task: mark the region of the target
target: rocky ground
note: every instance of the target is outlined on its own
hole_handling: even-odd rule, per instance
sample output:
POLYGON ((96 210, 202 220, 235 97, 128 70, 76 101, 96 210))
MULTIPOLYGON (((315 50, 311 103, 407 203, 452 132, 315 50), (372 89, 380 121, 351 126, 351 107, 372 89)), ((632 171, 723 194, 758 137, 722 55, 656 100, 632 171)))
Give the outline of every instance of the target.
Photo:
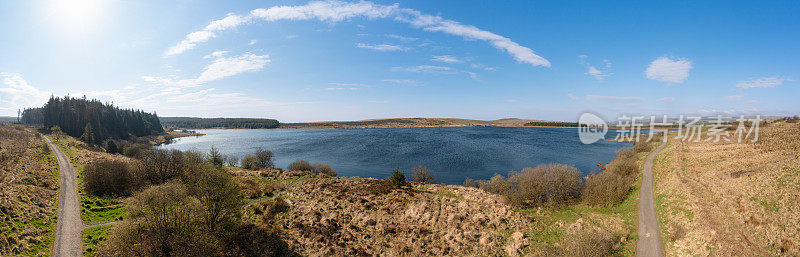
POLYGON ((55 230, 59 183, 57 163, 41 137, 33 132, 25 130, 21 127, 0 124, 0 255, 4 256, 15 255, 49 255, 55 230))
POLYGON ((800 161, 798 154, 800 147, 800 124, 781 121, 771 123, 761 128, 758 143, 714 142, 692 143, 672 140, 656 159, 655 167, 656 177, 656 204, 667 256, 764 256, 777 255, 800 256, 800 171, 800 161))
MULTIPOLYGON (((334 178, 326 176, 272 169, 258 172, 238 171, 239 178, 248 180, 260 176, 269 181, 287 181, 279 184, 283 191, 276 191, 278 196, 265 196, 266 200, 245 209, 246 217, 260 224, 278 227, 282 237, 294 251, 303 256, 490 256, 549 255, 565 252, 559 250, 571 246, 570 237, 586 230, 599 230, 616 242, 615 248, 618 255, 629 255, 633 253, 626 250, 635 236, 634 215, 630 218, 628 211, 621 213, 623 208, 595 210, 582 205, 551 209, 518 210, 504 203, 503 197, 470 187, 418 183, 412 182, 404 189, 392 189, 388 180, 345 177, 334 178)), ((631 204, 635 205, 635 195, 631 204)))

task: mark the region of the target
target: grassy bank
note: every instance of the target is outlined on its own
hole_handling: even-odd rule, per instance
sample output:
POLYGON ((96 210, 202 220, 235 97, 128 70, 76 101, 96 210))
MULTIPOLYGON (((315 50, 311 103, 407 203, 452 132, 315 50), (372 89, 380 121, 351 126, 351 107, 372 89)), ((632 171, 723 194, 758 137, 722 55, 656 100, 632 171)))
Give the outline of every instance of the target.
POLYGON ((56 227, 59 183, 59 172, 56 159, 44 139, 34 132, 29 131, 22 127, 0 124, 0 192, 3 196, 0 200, 0 235, 0 255, 25 255, 30 256, 49 255, 53 244, 56 227))

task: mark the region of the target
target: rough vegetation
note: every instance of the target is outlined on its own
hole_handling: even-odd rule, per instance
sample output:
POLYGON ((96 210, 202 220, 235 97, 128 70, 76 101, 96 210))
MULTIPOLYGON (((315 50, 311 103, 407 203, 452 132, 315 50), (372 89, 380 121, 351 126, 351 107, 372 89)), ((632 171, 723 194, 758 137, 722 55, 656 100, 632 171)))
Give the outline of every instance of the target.
POLYGON ((685 142, 672 139, 655 160, 655 186, 656 208, 667 256, 707 255, 726 256, 800 256, 800 250, 797 244, 800 240, 800 192, 800 160, 797 155, 800 150, 800 127, 792 117, 761 124, 757 142, 751 142, 752 137, 741 143, 733 136, 731 142, 685 142))
POLYGON ((0 255, 4 256, 23 255, 48 255, 54 241, 59 184, 57 162, 50 149, 41 137, 35 133, 18 126, 4 125, 0 122, 0 255))

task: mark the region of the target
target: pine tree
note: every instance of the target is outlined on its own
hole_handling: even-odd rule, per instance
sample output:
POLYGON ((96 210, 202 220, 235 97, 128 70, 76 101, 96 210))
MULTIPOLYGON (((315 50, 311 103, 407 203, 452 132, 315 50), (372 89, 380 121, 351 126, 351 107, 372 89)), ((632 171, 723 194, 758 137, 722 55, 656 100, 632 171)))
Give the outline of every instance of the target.
POLYGON ((81 137, 81 140, 88 144, 94 144, 95 140, 94 133, 92 127, 90 123, 87 123, 83 133, 81 137))

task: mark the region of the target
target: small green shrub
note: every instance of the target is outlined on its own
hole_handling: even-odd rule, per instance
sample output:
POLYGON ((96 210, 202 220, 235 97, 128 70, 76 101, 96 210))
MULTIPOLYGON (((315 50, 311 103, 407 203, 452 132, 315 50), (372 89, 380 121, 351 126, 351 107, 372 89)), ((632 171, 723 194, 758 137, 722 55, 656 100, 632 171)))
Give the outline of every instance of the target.
POLYGON ((390 183, 393 188, 402 188, 406 183, 406 179, 404 174, 399 169, 395 169, 392 174, 389 178, 390 183))
POLYGON ((212 145, 210 152, 209 151, 208 161, 213 165, 217 166, 221 166, 224 164, 223 157, 219 151, 213 146, 212 145))

